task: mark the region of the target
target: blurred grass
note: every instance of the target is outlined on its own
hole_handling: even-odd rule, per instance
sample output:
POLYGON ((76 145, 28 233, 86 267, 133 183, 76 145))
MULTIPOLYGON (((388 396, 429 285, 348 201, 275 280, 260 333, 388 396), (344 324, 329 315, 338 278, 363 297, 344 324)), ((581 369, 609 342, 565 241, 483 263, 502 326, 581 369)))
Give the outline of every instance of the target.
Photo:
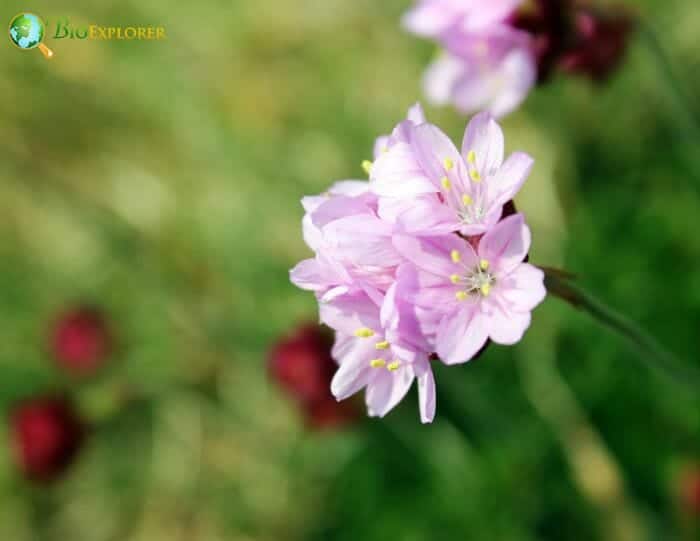
MULTIPOLYGON (((121 345, 115 364, 98 381, 77 390, 87 414, 102 415, 126 388, 149 400, 103 425, 68 480, 46 491, 26 487, 12 470, 5 441, 0 442, 0 537, 4 539, 225 539, 510 540, 607 538, 604 516, 581 489, 555 427, 536 410, 522 385, 522 364, 533 363, 542 343, 612 458, 651 539, 677 539, 682 530, 669 484, 677 463, 699 458, 700 413, 697 398, 683 398, 643 368, 617 339, 552 299, 537 311, 528 339, 515 349, 491 348, 478 362, 437 374, 441 393, 460 399, 451 407, 441 397, 436 424, 420 428, 411 400, 386 419, 336 436, 305 434, 294 410, 267 382, 263 359, 270 343, 297 321, 315 317, 314 298, 289 285, 287 270, 307 253, 300 236, 300 196, 321 191, 334 179, 360 177, 375 136, 388 131, 420 95, 419 80, 433 47, 402 32, 397 23, 409 0, 248 1, 174 4, 163 1, 21 3, 11 0, 2 9, 8 19, 20 10, 34 9, 50 21, 67 15, 73 23, 164 25, 169 39, 159 43, 52 41, 54 60, 0 46, 0 164, 0 402, 5 408, 16 399, 63 384, 46 358, 46 328, 58 308, 85 299, 99 304, 114 318, 121 345), (213 372, 216 376, 216 401, 186 387, 213 372), (454 418, 470 439, 456 432, 454 418)), ((695 364, 700 305, 698 213, 698 144, 679 132, 663 79, 641 42, 634 42, 623 70, 607 87, 595 88, 579 80, 558 80, 532 94, 525 109, 504 121, 508 150, 523 149, 534 155, 538 164, 518 202, 534 228, 534 261, 569 268, 600 296, 638 320, 677 353, 695 364)), ((654 26, 691 96, 698 96, 699 13, 694 0, 630 2, 654 26)), ((429 111, 429 117, 458 139, 466 120, 448 109, 429 111)))

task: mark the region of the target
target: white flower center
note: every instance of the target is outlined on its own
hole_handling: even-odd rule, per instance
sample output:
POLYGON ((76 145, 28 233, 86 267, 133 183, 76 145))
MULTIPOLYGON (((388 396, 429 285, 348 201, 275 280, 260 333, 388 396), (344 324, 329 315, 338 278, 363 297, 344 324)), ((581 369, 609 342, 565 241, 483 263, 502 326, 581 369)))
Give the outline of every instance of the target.
POLYGON ((458 301, 463 301, 473 296, 482 297, 489 297, 493 286, 496 282, 496 277, 490 270, 490 264, 488 260, 482 259, 476 267, 469 267, 461 263, 461 254, 455 250, 451 254, 452 262, 461 267, 461 271, 450 276, 450 280, 457 288, 455 295, 458 301))

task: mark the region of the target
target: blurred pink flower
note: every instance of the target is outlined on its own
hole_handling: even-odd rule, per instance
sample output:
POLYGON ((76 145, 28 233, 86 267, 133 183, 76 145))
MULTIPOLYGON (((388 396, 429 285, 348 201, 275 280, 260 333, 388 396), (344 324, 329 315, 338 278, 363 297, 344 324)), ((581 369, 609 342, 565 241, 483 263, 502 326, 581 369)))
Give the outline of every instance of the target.
POLYGON ((524 101, 537 79, 537 65, 529 35, 504 24, 497 24, 487 29, 465 33, 461 30, 450 31, 440 40, 445 50, 428 68, 424 76, 424 88, 427 98, 435 105, 452 104, 465 115, 477 111, 487 111, 497 117, 502 117, 513 111, 524 101))
POLYGON ((97 372, 107 361, 114 345, 113 337, 106 317, 99 309, 88 306, 79 306, 61 313, 56 319, 52 326, 50 338, 50 350, 55 361, 59 367, 74 376, 89 376, 97 372))
POLYGON ((397 237, 394 241, 398 249, 412 263, 399 268, 398 281, 406 301, 428 312, 429 319, 423 331, 427 333, 434 327, 435 318, 440 317, 434 340, 436 354, 448 365, 469 361, 484 345, 489 338, 495 343, 507 345, 515 344, 521 339, 531 320, 530 312, 545 298, 544 273, 533 266, 523 262, 530 248, 530 231, 520 213, 500 221, 482 237, 476 250, 465 240, 453 235, 429 238, 397 237))
POLYGON ((501 219, 504 205, 514 197, 525 181, 533 165, 532 157, 517 151, 504 161, 504 136, 497 122, 486 112, 473 117, 466 129, 461 153, 438 127, 427 123, 412 128, 411 144, 401 143, 396 145, 378 159, 372 168, 371 189, 380 196, 378 213, 387 220, 395 220, 401 232, 418 235, 433 235, 458 231, 465 236, 481 235, 501 219), (390 217, 387 208, 393 209, 394 214, 390 217))
POLYGON ((85 427, 72 405, 66 398, 53 396, 43 396, 29 399, 16 406, 11 413, 11 433, 15 459, 25 476, 30 480, 48 482, 56 479, 71 465, 82 445, 85 434, 85 427))

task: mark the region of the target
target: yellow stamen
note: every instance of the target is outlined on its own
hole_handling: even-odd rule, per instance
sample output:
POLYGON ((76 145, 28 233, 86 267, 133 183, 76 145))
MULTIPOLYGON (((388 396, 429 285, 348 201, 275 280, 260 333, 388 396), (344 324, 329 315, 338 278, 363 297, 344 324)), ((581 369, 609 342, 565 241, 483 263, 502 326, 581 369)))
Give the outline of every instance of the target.
POLYGON ((444 163, 444 167, 446 171, 450 171, 451 170, 454 168, 454 164, 453 160, 449 158, 445 158, 444 163))
POLYGON ((490 265, 489 261, 485 259, 481 259, 480 262, 480 268, 485 271, 488 270, 488 269, 490 265))
POLYGON ((473 181, 475 182, 479 182, 483 179, 482 178, 480 174, 476 169, 472 169, 470 172, 470 176, 473 181))
POLYGON ((452 186, 451 183, 447 177, 443 177, 441 180, 441 184, 445 190, 450 190, 452 186))
POLYGON ((467 194, 463 194, 462 197, 462 201, 464 205, 470 205, 474 202, 473 201, 472 197, 467 194))
POLYGON ((400 362, 398 361, 393 361, 387 365, 387 369, 390 371, 395 371, 399 368, 400 364, 400 362))
POLYGON ((452 250, 450 255, 453 262, 455 263, 459 263, 461 259, 461 255, 459 251, 455 250, 452 250))
POLYGON ((487 297, 488 296, 489 296, 491 289, 491 285, 487 283, 486 283, 481 286, 480 290, 483 296, 487 297))
POLYGON ((475 164, 476 160, 476 155, 474 151, 472 150, 470 150, 467 155, 467 161, 472 164, 475 164))
POLYGON ((380 350, 384 350, 388 349, 390 345, 388 341, 383 341, 375 344, 375 349, 380 350))
POLYGON ((368 160, 364 160, 362 163, 362 167, 365 172, 369 175, 371 171, 373 164, 372 162, 368 160))
POLYGON ((370 366, 373 368, 381 368, 385 366, 387 362, 383 359, 379 358, 378 359, 374 359, 370 361, 370 366))
POLYGON ((464 291, 457 291, 455 295, 456 299, 461 302, 462 301, 466 300, 468 297, 468 292, 464 291))
POLYGON ((375 333, 371 329, 364 327, 366 328, 361 328, 356 330, 354 335, 360 338, 368 338, 373 337, 375 333))

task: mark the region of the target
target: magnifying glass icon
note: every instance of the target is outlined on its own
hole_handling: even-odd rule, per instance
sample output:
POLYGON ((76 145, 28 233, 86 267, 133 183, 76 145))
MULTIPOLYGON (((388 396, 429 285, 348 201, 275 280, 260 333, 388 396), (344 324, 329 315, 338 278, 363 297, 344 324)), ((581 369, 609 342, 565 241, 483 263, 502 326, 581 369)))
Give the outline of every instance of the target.
POLYGON ((46 27, 41 17, 32 13, 21 13, 12 18, 9 27, 9 33, 10 39, 15 46, 22 50, 30 50, 35 48, 39 49, 46 59, 51 59, 54 54, 52 50, 43 43, 46 27))

